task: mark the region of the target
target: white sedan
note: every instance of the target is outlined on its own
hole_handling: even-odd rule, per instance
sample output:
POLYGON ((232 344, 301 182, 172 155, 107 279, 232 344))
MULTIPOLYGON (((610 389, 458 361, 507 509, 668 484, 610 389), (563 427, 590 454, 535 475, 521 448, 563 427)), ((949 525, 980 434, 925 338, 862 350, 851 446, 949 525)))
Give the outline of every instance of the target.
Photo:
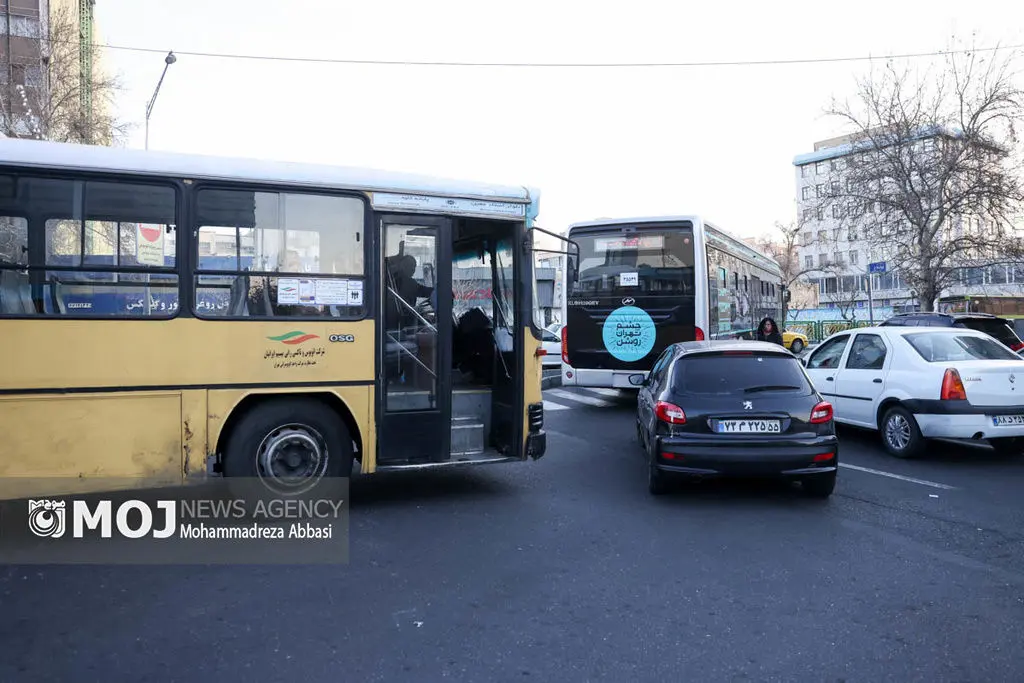
POLYGON ((546 353, 542 358, 542 367, 561 366, 561 333, 562 325, 554 325, 542 331, 542 346, 546 353))
POLYGON ((802 361, 816 389, 833 404, 835 422, 880 431, 887 451, 896 457, 907 458, 922 454, 926 439, 938 438, 986 440, 998 451, 1010 454, 1024 453, 1024 360, 983 332, 960 328, 922 327, 869 327, 833 334, 802 361))

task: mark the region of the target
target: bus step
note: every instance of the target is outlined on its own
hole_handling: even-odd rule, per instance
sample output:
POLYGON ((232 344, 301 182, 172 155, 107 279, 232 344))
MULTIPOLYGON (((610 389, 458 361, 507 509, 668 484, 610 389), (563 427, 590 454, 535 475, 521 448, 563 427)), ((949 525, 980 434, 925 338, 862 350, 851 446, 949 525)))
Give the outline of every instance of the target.
POLYGON ((451 455, 475 455, 482 454, 485 449, 484 424, 475 417, 453 417, 451 428, 451 455))

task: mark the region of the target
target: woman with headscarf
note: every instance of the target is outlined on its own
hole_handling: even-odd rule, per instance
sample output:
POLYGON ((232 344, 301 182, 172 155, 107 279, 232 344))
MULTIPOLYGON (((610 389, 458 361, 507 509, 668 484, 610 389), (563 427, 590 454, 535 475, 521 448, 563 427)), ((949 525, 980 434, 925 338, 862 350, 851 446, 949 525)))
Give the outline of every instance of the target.
POLYGON ((757 341, 765 341, 784 346, 783 338, 781 332, 772 317, 764 317, 757 328, 756 337, 757 341))

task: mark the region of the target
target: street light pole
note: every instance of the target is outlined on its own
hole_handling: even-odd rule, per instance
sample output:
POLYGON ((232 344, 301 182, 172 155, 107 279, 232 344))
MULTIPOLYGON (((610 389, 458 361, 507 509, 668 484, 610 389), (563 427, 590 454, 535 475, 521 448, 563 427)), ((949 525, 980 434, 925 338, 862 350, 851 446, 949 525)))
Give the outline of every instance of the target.
POLYGON ((149 125, 149 119, 161 86, 169 66, 176 62, 176 57, 171 50, 165 57, 165 66, 154 92, 146 107, 145 124, 145 149, 148 149, 149 125))

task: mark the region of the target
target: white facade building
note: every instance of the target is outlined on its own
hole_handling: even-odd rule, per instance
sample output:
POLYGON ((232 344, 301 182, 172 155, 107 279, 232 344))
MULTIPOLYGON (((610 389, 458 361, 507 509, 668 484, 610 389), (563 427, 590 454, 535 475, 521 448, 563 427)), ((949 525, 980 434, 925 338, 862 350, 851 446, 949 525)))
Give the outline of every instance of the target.
MULTIPOLYGON (((843 175, 853 151, 850 137, 845 137, 816 142, 814 151, 794 158, 796 195, 800 224, 799 256, 801 269, 823 269, 807 273, 802 279, 817 284, 821 307, 847 311, 860 319, 868 319, 868 277, 877 317, 879 308, 895 313, 919 308, 918 294, 907 286, 887 261, 886 247, 865 237, 865 227, 842 217, 843 207, 823 200, 848 181, 843 175), (886 272, 868 274, 872 263, 886 272)), ((959 268, 953 283, 942 292, 941 297, 966 296, 1024 296, 1024 264, 1001 264, 959 268)), ((946 236, 953 237, 966 229, 976 228, 975 222, 958 219, 952 221, 946 236)), ((936 149, 938 136, 920 138, 916 143, 920 154, 936 149)), ((866 202, 863 212, 873 214, 881 210, 878 203, 866 202)))

